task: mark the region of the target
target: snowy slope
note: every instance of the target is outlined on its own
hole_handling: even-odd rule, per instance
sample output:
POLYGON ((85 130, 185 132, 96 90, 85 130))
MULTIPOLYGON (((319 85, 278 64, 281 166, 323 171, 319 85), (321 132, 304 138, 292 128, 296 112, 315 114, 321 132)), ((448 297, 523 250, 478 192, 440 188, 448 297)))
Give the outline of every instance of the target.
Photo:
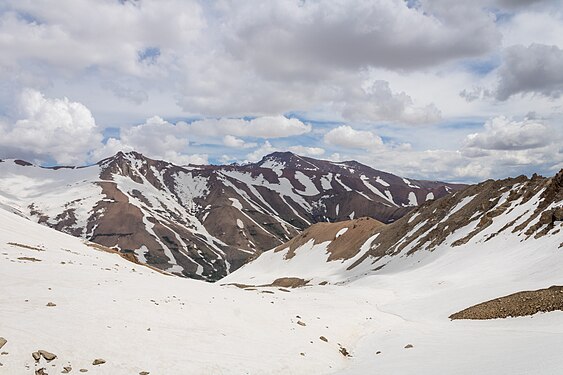
POLYGON ((265 293, 165 275, 86 245, 81 240, 39 225, 0 208, 0 334, 8 342, 1 350, 8 353, 0 356, 0 374, 33 374, 34 370, 44 367, 49 374, 59 374, 64 366, 70 365, 77 374, 80 368, 88 369, 90 374, 137 374, 142 371, 158 374, 202 373, 209 374, 249 374, 328 373, 346 365, 347 359, 340 353, 338 343, 351 346, 369 324, 365 319, 371 308, 358 302, 356 292, 344 297, 339 305, 334 305, 329 290, 286 292, 273 288, 265 293), (59 356, 54 362, 36 364, 30 353, 38 350, 46 350, 59 356), (358 311, 344 322, 338 317, 349 313, 351 307, 358 311), (107 363, 97 366, 91 365, 94 358, 103 358, 107 363), (322 334, 329 339, 328 344, 318 339, 322 334), (57 306, 46 306, 50 301, 57 306), (298 325, 302 320, 307 326, 298 325))
POLYGON ((119 153, 92 166, 78 168, 70 167, 42 168, 17 160, 0 161, 0 204, 8 204, 38 222, 64 232, 133 254, 141 261, 175 274, 212 281, 223 277, 263 251, 284 243, 314 222, 339 221, 350 217, 371 216, 386 222, 396 220, 409 211, 415 195, 421 203, 428 194, 439 197, 461 186, 425 181, 412 182, 353 162, 334 163, 301 157, 290 153, 275 153, 265 157, 261 162, 242 166, 178 166, 162 161, 153 160, 135 152, 119 153))
MULTIPOLYGON (((418 251, 407 257, 397 257, 380 270, 342 283, 287 289, 265 287, 244 289, 166 275, 90 246, 78 239, 32 222, 8 210, 0 209, 0 335, 8 341, 0 351, 0 374, 34 374, 35 369, 44 368, 46 374, 57 374, 70 364, 73 374, 84 367, 91 374, 137 374, 145 370, 153 374, 459 374, 559 374, 563 361, 559 353, 563 335, 563 312, 559 311, 527 317, 485 321, 449 321, 448 315, 472 304, 517 291, 563 284, 563 265, 559 232, 524 241, 505 231, 484 243, 469 242, 457 247, 439 247, 432 252, 418 251), (58 358, 48 364, 43 360, 36 364, 30 353, 41 349, 54 353, 58 358), (105 364, 95 366, 91 363, 97 358, 105 359, 105 364), (342 347, 351 355, 344 356, 342 347)), ((340 240, 356 229, 343 222, 333 237, 340 240)), ((301 257, 296 248, 295 255, 286 262, 298 261, 301 257)), ((250 267, 252 263, 232 274, 229 279, 250 267)), ((339 275, 335 269, 324 276, 339 275)))
POLYGON ((507 256, 520 250, 542 248, 544 252, 557 251, 563 243, 563 171, 552 178, 535 177, 529 180, 525 177, 480 183, 435 201, 426 203, 396 222, 386 225, 375 222, 358 220, 313 226, 294 240, 265 253, 222 281, 254 285, 268 284, 278 278, 293 277, 309 280, 309 284, 328 282, 335 283, 357 278, 372 272, 384 273, 416 266, 423 259, 433 259, 442 254, 472 254, 482 248, 508 249, 507 256), (361 232, 348 231, 339 236, 337 232, 343 228, 364 228, 361 232))

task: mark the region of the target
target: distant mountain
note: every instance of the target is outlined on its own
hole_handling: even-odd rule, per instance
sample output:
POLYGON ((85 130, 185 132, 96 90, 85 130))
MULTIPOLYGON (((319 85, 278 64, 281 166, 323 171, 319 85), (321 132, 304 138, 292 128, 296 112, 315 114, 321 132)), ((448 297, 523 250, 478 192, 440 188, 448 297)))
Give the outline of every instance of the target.
POLYGON ((335 223, 319 223, 312 226, 288 242, 262 254, 255 260, 221 281, 249 285, 267 285, 282 279, 301 280, 300 283, 309 285, 341 282, 375 273, 386 273, 421 265, 450 253, 458 257, 459 264, 452 264, 453 269, 462 268, 461 264, 474 264, 487 263, 487 258, 506 257, 506 267, 512 267, 511 259, 521 255, 531 262, 539 262, 543 259, 563 250, 563 169, 551 179, 535 175, 530 179, 524 176, 495 181, 490 180, 466 188, 434 201, 426 202, 397 221, 387 225, 373 219, 365 218, 335 223))
POLYGON ((368 216, 385 223, 396 221, 420 204, 458 190, 465 186, 432 181, 410 180, 376 170, 356 162, 332 162, 303 157, 287 152, 270 154, 255 164, 219 166, 178 166, 167 162, 150 159, 136 152, 120 153, 87 167, 39 167, 21 160, 5 160, 0 163, 0 202, 18 209, 21 214, 58 230, 134 255, 139 261, 179 275, 213 281, 225 276, 262 252, 286 242, 314 223, 339 221, 368 216))

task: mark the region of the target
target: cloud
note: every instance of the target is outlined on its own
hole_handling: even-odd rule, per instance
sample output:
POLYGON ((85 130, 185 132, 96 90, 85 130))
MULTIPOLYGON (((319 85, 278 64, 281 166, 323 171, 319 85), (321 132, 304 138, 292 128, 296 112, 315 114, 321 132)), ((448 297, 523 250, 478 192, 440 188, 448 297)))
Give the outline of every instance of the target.
POLYGON ((434 104, 429 104, 424 107, 416 107, 411 97, 404 92, 394 93, 390 90, 389 82, 381 80, 375 80, 366 87, 356 89, 346 95, 347 99, 342 112, 343 117, 355 121, 389 121, 405 123, 435 123, 441 119, 441 114, 434 104))
POLYGON ((89 109, 80 103, 71 101, 67 98, 59 99, 46 98, 43 94, 36 90, 26 89, 21 94, 18 105, 18 119, 13 123, 0 123, 0 141, 3 157, 17 157, 28 158, 40 162, 45 162, 51 159, 62 164, 69 164, 82 163, 88 160, 88 154, 101 145, 102 136, 89 109))
POLYGON ((511 46, 504 51, 503 56, 503 64, 499 70, 499 84, 496 93, 496 98, 502 101, 506 100, 512 96, 518 94, 534 93, 546 96, 552 98, 559 98, 563 90, 563 50, 556 46, 551 46, 539 44, 533 44, 528 47, 520 45, 511 46))
POLYGON ((228 119, 224 118, 216 119, 209 119, 194 121, 189 126, 190 132, 198 135, 207 136, 219 136, 228 135, 236 137, 251 137, 268 139, 295 136, 309 133, 312 129, 310 125, 305 124, 297 118, 288 118, 284 116, 265 116, 249 120, 241 119, 228 119))
POLYGON ((148 50, 158 48, 160 55, 165 55, 178 46, 188 46, 196 40, 205 24, 200 6, 194 1, 165 0, 161 1, 144 1, 138 6, 130 2, 84 0, 80 1, 64 0, 57 2, 56 6, 50 2, 8 0, 3 3, 3 11, 0 15, 0 34, 9 35, 9 38, 0 38, 0 48, 3 52, 0 57, 0 66, 26 66, 30 61, 42 62, 60 71, 71 72, 79 72, 86 69, 112 70, 137 76, 147 74, 151 71, 150 65, 139 57, 148 50), (115 32, 117 26, 120 32, 115 32))
POLYGON ((252 148, 257 146, 257 143, 252 142, 248 143, 241 139, 233 136, 231 135, 226 135, 223 139, 223 144, 228 147, 235 148, 252 148))
POLYGON ((191 153, 189 149, 189 143, 188 139, 189 127, 186 123, 180 122, 175 125, 157 116, 146 119, 145 123, 125 128, 121 128, 119 138, 109 138, 105 146, 99 149, 95 154, 96 157, 101 158, 113 155, 118 151, 129 151, 134 150, 152 158, 166 160, 180 165, 189 164, 208 164, 208 155, 204 154, 191 153))
POLYGON ((346 125, 342 125, 331 130, 324 135, 324 142, 330 145, 352 149, 374 149, 383 146, 383 142, 381 138, 375 134, 369 131, 356 130, 350 126, 346 125))
POLYGON ((325 152, 324 148, 317 147, 295 146, 289 146, 288 150, 299 155, 304 156, 308 156, 317 157, 322 156, 325 152))
POLYGON ((270 142, 269 141, 265 141, 261 146, 252 152, 246 155, 246 159, 245 162, 255 162, 261 160, 263 156, 279 150, 277 147, 272 146, 270 142))
POLYGON ((505 117, 497 117, 490 120, 485 123, 483 132, 470 134, 466 137, 465 147, 486 150, 518 150, 531 149, 545 146, 552 142, 553 136, 549 128, 545 125, 535 120, 511 121, 505 117))
POLYGON ((477 7, 465 6, 437 6, 423 2, 419 8, 408 7, 407 2, 387 0, 381 1, 362 0, 340 1, 300 1, 266 2, 255 0, 242 3, 237 1, 225 1, 222 6, 226 31, 226 46, 233 55, 254 65, 260 75, 273 79, 309 78, 318 80, 327 75, 329 68, 356 69, 368 66, 375 66, 401 70, 432 66, 454 59, 481 55, 491 50, 500 40, 500 35, 495 29, 493 20, 477 7))

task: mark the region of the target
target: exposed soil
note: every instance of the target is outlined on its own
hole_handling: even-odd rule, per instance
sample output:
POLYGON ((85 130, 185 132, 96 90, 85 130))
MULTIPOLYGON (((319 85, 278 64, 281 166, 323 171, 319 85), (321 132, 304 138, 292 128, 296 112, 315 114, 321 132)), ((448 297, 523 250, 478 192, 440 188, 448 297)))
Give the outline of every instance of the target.
POLYGON ((307 283, 310 281, 299 278, 293 277, 285 277, 283 278, 279 278, 273 281, 269 286, 292 288, 295 288, 307 285, 307 283))
POLYGON ((539 312, 547 312, 559 310, 563 311, 563 286, 552 286, 548 288, 531 291, 523 291, 478 304, 451 315, 449 318, 453 320, 458 319, 464 319, 481 320, 534 315, 539 312))
POLYGON ((291 259, 295 254, 296 249, 313 239, 315 244, 331 241, 327 249, 330 255, 328 261, 353 258, 359 252, 361 245, 376 232, 386 225, 374 219, 365 217, 359 219, 334 223, 318 223, 311 226, 302 233, 285 244, 278 247, 273 251, 281 251, 289 247, 289 250, 285 256, 286 259, 291 259), (348 230, 336 238, 337 233, 344 228, 348 228, 348 230))

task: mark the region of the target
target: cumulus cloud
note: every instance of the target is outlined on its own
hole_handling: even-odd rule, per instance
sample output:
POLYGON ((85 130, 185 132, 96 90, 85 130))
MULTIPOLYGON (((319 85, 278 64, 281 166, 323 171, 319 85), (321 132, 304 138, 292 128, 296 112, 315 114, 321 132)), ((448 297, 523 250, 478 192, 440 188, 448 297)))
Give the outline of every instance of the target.
POLYGON ((550 130, 547 126, 536 120, 512 121, 505 117, 496 117, 486 122, 484 126, 484 131, 479 133, 474 133, 467 136, 465 143, 465 147, 486 150, 518 150, 531 149, 545 146, 553 141, 553 136, 550 130))
POLYGON ((383 142, 381 138, 375 134, 369 131, 356 130, 350 126, 346 125, 341 125, 331 130, 324 135, 324 142, 330 145, 342 147, 350 149, 374 149, 383 146, 383 142))
POLYGON ((231 119, 225 118, 200 120, 192 122, 189 126, 190 131, 197 135, 208 136, 219 136, 228 135, 238 137, 252 137, 268 139, 271 138, 279 138, 300 135, 308 133, 312 130, 310 125, 304 123, 296 118, 288 118, 284 116, 265 116, 249 120, 241 119, 231 119))
POLYGON ((272 146, 272 145, 269 141, 265 141, 261 146, 252 152, 246 155, 246 159, 245 162, 255 162, 261 160, 263 156, 279 150, 277 147, 272 146))
POLYGON ((71 101, 67 98, 59 99, 46 98, 43 94, 36 90, 26 89, 21 94, 18 105, 19 118, 13 123, 8 122, 0 123, 0 146, 2 157, 15 157, 30 158, 39 162, 54 161, 64 164, 84 163, 88 158, 88 154, 101 145, 102 136, 89 109, 80 103, 71 101))
POLYGON ((189 152, 188 143, 189 126, 185 123, 181 122, 175 125, 155 115, 154 117, 147 119, 145 123, 125 128, 121 128, 119 138, 109 138, 106 145, 98 150, 95 155, 99 158, 110 156, 114 154, 118 151, 129 151, 134 150, 152 158, 161 159, 182 165, 187 164, 208 164, 208 155, 204 154, 195 154, 189 152))
POLYGON ((348 93, 342 114, 347 119, 358 121, 389 121, 407 123, 434 123, 440 120, 441 114, 434 104, 429 104, 423 107, 419 107, 415 106, 412 98, 404 92, 392 93, 389 82, 381 80, 375 80, 366 87, 357 89, 348 93))
POLYGON ((109 69, 133 75, 149 74, 148 65, 139 57, 147 48, 156 47, 164 54, 180 45, 188 45, 196 39, 205 24, 200 6, 196 1, 182 0, 145 1, 138 5, 129 2, 85 0, 79 1, 62 0, 56 3, 12 0, 3 1, 3 11, 0 15, 0 34, 11 36, 7 38, 0 38, 0 48, 3 52, 0 56, 0 66, 23 66, 32 61, 44 62, 55 68, 69 72, 77 72, 94 67, 104 70, 109 69), (115 32, 117 26, 120 32, 115 32))
POLYGON ((499 70, 499 84, 496 94, 497 100, 506 100, 512 96, 518 94, 534 93, 557 99, 563 91, 563 50, 556 46, 551 46, 539 44, 533 44, 527 47, 521 45, 517 45, 509 47, 504 51, 503 58, 503 64, 499 70))
POLYGON ((292 152, 302 156, 306 156, 317 157, 322 156, 325 152, 326 151, 322 148, 318 147, 296 146, 291 146, 287 149, 292 152))
POLYGON ((233 136, 231 135, 226 135, 223 139, 223 144, 228 147, 235 148, 249 148, 256 147, 257 143, 252 142, 248 143, 241 139, 233 136))
POLYGON ((493 20, 485 13, 471 6, 439 7, 424 3, 418 8, 409 7, 407 2, 390 0, 378 1, 365 0, 304 2, 300 1, 268 2, 256 0, 242 3, 237 1, 226 1, 221 4, 225 14, 229 16, 224 19, 227 35, 227 47, 233 55, 251 62, 262 75, 272 78, 283 79, 302 77, 317 79, 324 76, 327 68, 357 69, 368 66, 377 66, 392 69, 411 69, 425 67, 461 57, 477 56, 487 52, 499 42, 501 36, 495 29, 493 20))

